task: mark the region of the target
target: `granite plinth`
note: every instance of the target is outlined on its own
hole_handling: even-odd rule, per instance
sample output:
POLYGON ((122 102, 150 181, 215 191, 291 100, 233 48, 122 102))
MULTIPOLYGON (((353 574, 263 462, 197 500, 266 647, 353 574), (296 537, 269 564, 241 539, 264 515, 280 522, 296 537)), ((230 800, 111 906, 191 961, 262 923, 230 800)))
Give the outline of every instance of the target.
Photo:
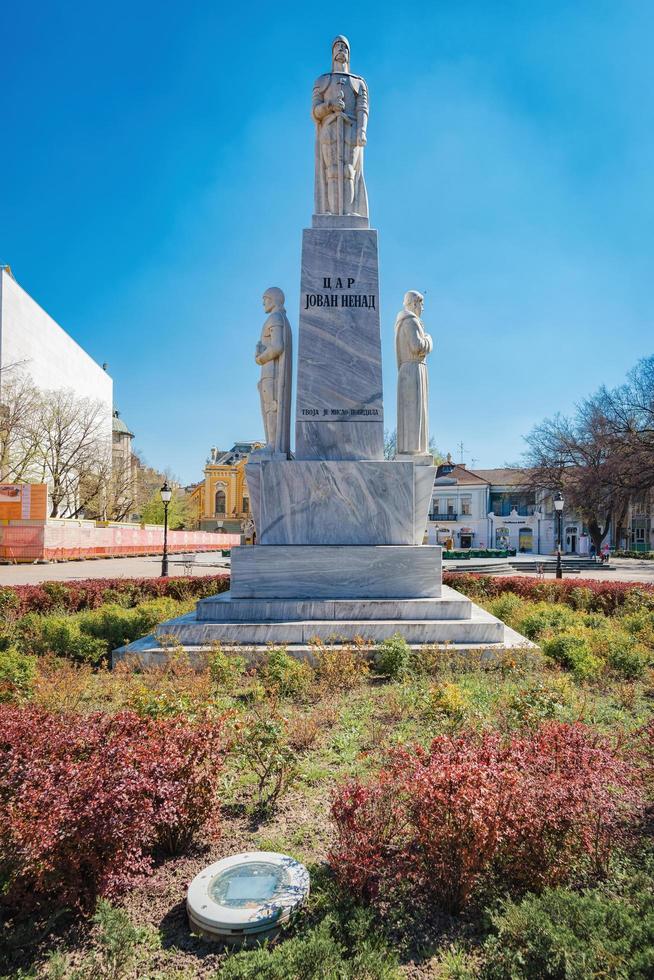
POLYGON ((377 234, 373 229, 306 228, 303 234, 296 414, 296 458, 349 459, 383 459, 383 408, 377 234), (334 425, 338 426, 338 436, 334 438, 334 425), (305 431, 307 421, 313 426, 305 431))
POLYGON ((293 461, 248 462, 246 471, 252 510, 258 532, 258 545, 422 545, 435 472, 433 467, 414 466, 413 462, 377 461, 293 461))
POLYGON ((231 560, 231 593, 234 598, 382 599, 431 598, 441 596, 441 548, 437 546, 288 546, 243 547, 233 549, 231 560))
POLYGON ((198 601, 196 609, 196 619, 201 622, 258 622, 328 620, 336 622, 380 620, 384 621, 461 620, 471 617, 472 601, 443 586, 443 595, 439 598, 406 599, 328 600, 294 599, 236 599, 228 592, 198 601))

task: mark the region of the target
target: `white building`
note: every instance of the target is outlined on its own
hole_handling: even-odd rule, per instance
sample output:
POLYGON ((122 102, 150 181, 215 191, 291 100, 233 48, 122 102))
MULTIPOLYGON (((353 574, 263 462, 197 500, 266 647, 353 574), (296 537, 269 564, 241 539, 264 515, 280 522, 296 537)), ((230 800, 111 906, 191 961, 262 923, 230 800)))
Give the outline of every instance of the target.
MULTIPOLYGON (((519 469, 503 468, 471 471, 463 464, 446 463, 437 468, 428 525, 428 541, 444 545, 448 541, 454 549, 514 549, 519 554, 551 554, 555 552, 558 536, 556 518, 551 494, 539 494, 524 489, 524 474, 519 469)), ((585 555, 589 553, 590 539, 579 514, 564 511, 562 517, 563 553, 585 555)))
POLYGON ((107 450, 111 452, 112 438, 113 383, 109 374, 93 360, 65 330, 55 322, 16 281, 6 265, 0 268, 0 399, 1 403, 3 377, 10 378, 13 372, 20 372, 30 376, 34 384, 41 390, 72 389, 78 397, 100 402, 106 417, 103 430, 106 434, 107 450))

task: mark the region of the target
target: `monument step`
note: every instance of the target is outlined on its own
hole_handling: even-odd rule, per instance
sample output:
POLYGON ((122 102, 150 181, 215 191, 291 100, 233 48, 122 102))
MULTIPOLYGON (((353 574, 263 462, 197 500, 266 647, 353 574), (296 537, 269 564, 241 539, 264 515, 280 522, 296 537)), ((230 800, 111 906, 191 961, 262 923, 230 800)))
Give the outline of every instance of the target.
POLYGON ((408 643, 422 644, 445 643, 501 643, 504 637, 505 624, 481 610, 475 610, 470 618, 465 620, 345 620, 341 621, 325 620, 262 622, 215 622, 199 621, 194 612, 170 621, 156 628, 155 637, 172 637, 183 646, 209 645, 214 642, 225 644, 307 644, 314 638, 335 642, 351 641, 359 637, 371 641, 378 642, 400 633, 408 643))
POLYGON ((412 620, 416 621, 433 620, 463 620, 471 618, 472 601, 443 586, 443 596, 438 598, 404 599, 352 599, 320 600, 298 599, 243 599, 233 598, 230 592, 200 600, 196 608, 198 622, 267 622, 325 620, 341 621, 412 620))

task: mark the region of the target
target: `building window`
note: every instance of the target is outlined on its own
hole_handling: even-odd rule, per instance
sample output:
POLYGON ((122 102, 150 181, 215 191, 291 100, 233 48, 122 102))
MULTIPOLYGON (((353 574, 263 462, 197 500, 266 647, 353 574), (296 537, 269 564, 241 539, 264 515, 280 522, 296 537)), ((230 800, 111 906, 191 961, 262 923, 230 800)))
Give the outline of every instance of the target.
POLYGON ((243 508, 243 513, 248 514, 249 512, 249 499, 247 496, 243 496, 243 503, 242 510, 243 508))
POLYGON ((471 511, 472 495, 461 495, 461 514, 465 516, 471 516, 471 511))
POLYGON ((449 515, 452 515, 456 513, 456 503, 455 498, 451 497, 447 497, 447 509, 446 513, 449 515))
POLYGON ((220 488, 216 490, 215 497, 215 515, 224 515, 226 512, 226 498, 225 491, 220 488))
POLYGON ((634 540, 641 543, 645 541, 645 528, 641 527, 634 528, 634 540))

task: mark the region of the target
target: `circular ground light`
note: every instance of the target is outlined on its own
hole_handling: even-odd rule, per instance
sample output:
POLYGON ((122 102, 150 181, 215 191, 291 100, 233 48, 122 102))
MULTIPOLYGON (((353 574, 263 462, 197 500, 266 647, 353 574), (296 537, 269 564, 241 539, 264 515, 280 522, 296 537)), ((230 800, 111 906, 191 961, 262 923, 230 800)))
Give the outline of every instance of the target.
POLYGON ((305 902, 310 890, 309 873, 303 865, 286 855, 270 852, 248 852, 223 859, 206 868, 195 877, 189 887, 187 897, 187 911, 192 931, 205 938, 227 942, 242 942, 251 937, 269 938, 288 920, 291 914, 305 902))

